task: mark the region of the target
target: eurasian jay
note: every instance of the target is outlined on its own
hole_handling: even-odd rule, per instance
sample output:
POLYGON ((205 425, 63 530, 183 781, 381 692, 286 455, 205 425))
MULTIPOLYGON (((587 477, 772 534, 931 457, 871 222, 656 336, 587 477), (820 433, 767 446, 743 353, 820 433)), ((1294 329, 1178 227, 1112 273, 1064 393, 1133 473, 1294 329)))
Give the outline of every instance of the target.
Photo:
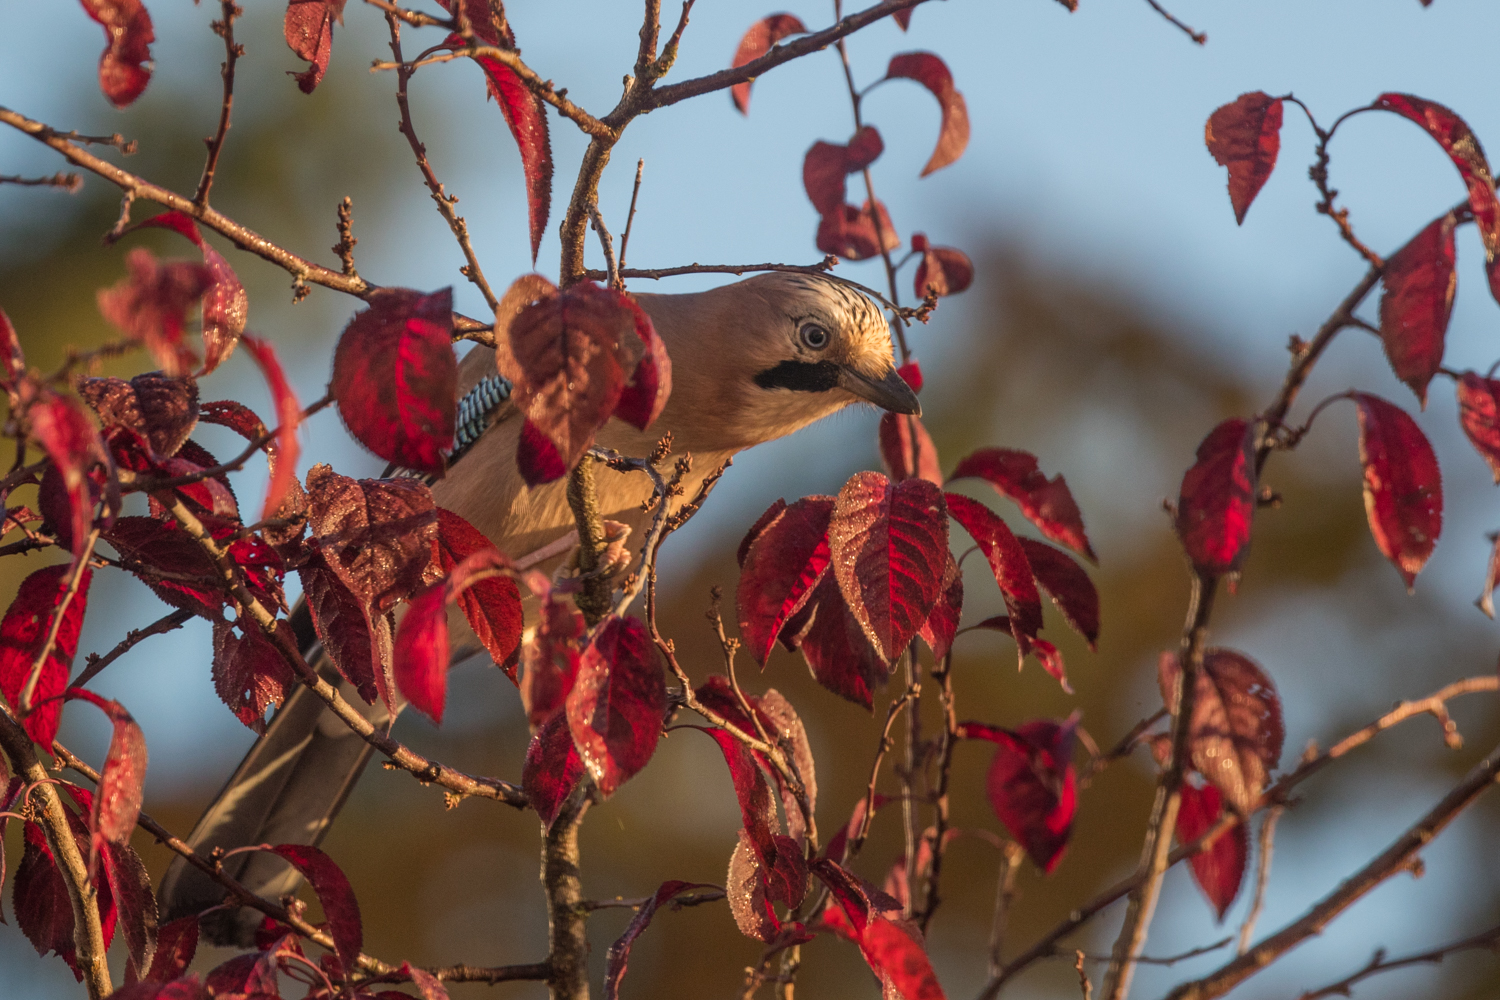
MULTIPOLYGON (((674 454, 692 453, 694 468, 682 485, 691 498, 703 478, 740 450, 785 436, 853 403, 868 402, 901 415, 921 412, 916 396, 895 370, 887 320, 873 300, 837 278, 774 271, 701 293, 636 295, 671 356, 673 391, 659 419, 645 432, 613 419, 598 433, 597 443, 625 455, 646 456, 669 430, 674 454)), ((263 843, 317 844, 327 830, 371 755, 371 747, 331 714, 309 689, 296 688, 194 828, 187 842, 199 853, 263 843)), ((575 527, 564 480, 528 489, 514 460, 521 422, 513 405, 495 408, 481 434, 432 490, 437 504, 463 516, 513 558, 546 549, 575 527)), ((160 887, 162 922, 216 906, 224 900, 224 888, 178 857, 160 887)), ((645 476, 607 473, 596 478, 602 516, 629 525, 639 540, 653 516, 640 508, 652 491, 645 476)), ((299 874, 276 855, 258 852, 231 858, 225 869, 255 893, 273 899, 294 889, 299 874)), ((204 934, 222 943, 248 943, 261 915, 248 909, 218 912, 204 922, 204 934)), ((493 349, 477 347, 460 365, 460 392, 467 392, 496 370, 493 349)), ((316 639, 304 608, 292 616, 305 654, 315 664, 316 639)), ((383 704, 363 707, 377 727, 390 721, 383 704)), ((364 705, 345 682, 341 690, 352 704, 364 705)), ((455 661, 476 652, 455 646, 455 661)))

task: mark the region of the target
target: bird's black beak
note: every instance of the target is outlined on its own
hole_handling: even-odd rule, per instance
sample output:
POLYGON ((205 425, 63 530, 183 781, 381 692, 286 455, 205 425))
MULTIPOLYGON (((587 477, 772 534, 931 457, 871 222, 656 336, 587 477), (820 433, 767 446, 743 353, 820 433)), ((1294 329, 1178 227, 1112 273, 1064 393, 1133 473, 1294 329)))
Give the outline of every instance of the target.
POLYGON ((841 388, 892 413, 920 416, 922 412, 918 398, 910 386, 894 369, 889 370, 883 378, 877 379, 867 375, 850 366, 839 365, 838 383, 841 388))

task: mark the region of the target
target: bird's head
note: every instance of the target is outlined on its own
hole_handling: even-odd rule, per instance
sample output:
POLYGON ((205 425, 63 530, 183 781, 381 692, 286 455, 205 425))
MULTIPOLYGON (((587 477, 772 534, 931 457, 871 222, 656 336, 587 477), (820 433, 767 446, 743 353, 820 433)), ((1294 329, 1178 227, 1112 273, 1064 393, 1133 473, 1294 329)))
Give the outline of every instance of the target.
POLYGON ((736 450, 781 437, 853 403, 868 402, 894 413, 920 414, 920 406, 914 392, 896 372, 887 320, 877 303, 847 284, 824 276, 787 272, 770 272, 703 293, 671 296, 640 295, 673 359, 674 391, 663 420, 685 448, 736 450))

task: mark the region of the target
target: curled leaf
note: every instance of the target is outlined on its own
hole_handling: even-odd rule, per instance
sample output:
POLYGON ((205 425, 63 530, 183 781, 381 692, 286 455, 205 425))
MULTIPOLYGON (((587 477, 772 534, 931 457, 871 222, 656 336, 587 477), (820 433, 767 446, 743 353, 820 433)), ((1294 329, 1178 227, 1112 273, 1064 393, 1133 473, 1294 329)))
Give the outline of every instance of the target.
MULTIPOLYGON (((736 68, 763 56, 780 40, 792 34, 806 33, 807 29, 800 19, 790 14, 782 13, 769 16, 753 24, 740 41, 732 62, 732 68, 736 68)), ((730 88, 733 103, 742 114, 748 114, 751 86, 751 81, 745 81, 730 88)))
POLYGON ((107 45, 99 60, 98 75, 101 92, 116 108, 124 108, 134 102, 148 85, 152 73, 149 46, 155 39, 152 21, 141 0, 81 0, 85 12, 105 29, 107 45))
POLYGON ((1457 391, 1461 425, 1470 442, 1490 467, 1496 483, 1500 485, 1500 381, 1478 375, 1472 371, 1466 371, 1459 380, 1457 391))
POLYGON ((979 478, 989 483, 997 492, 1015 502, 1024 514, 1046 537, 1083 555, 1093 562, 1098 562, 1087 538, 1079 509, 1063 477, 1059 475, 1048 480, 1040 470, 1036 457, 1024 451, 996 448, 982 448, 962 459, 948 478, 950 482, 966 478, 979 478))
POLYGON ((969 139, 970 125, 964 96, 955 89, 951 72, 941 58, 931 52, 911 52, 895 55, 890 61, 885 79, 907 78, 920 83, 931 92, 940 104, 942 117, 938 140, 932 155, 920 175, 926 176, 954 162, 963 154, 969 139))
POLYGON ((289 47, 298 57, 312 64, 301 73, 292 74, 304 94, 311 94, 325 74, 331 56, 332 28, 335 21, 342 24, 342 12, 347 0, 289 0, 284 20, 284 37, 289 47))
POLYGON ((998 746, 988 774, 986 787, 991 807, 1013 837, 1024 847, 1034 863, 1046 873, 1051 873, 1060 861, 1069 838, 1076 805, 1076 776, 1071 762, 1077 715, 1065 721, 1033 720, 1013 730, 972 722, 959 725, 959 737, 992 741, 998 746))

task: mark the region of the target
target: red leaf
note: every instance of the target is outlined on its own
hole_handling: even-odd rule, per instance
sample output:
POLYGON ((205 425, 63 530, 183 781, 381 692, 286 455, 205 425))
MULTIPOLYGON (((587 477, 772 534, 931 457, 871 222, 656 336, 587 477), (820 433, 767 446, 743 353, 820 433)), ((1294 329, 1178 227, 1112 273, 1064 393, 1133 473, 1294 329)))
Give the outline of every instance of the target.
POLYGON ((1228 188, 1237 223, 1242 224, 1249 207, 1274 169, 1280 146, 1279 132, 1283 122, 1283 102, 1259 91, 1242 94, 1234 101, 1215 110, 1206 123, 1205 141, 1216 162, 1229 169, 1228 188))
MULTIPOLYGON (((1246 871, 1249 847, 1247 829, 1243 823, 1237 823, 1205 851, 1192 855, 1189 860, 1193 879, 1215 910, 1217 920, 1221 922, 1237 895, 1246 871)), ((1192 843, 1216 824, 1224 814, 1223 802, 1219 790, 1211 784, 1200 789, 1189 783, 1184 783, 1181 788, 1181 801, 1176 826, 1177 839, 1180 844, 1192 843)))
POLYGON ((242 339, 247 350, 260 368, 271 392, 278 419, 277 433, 274 446, 268 446, 270 477, 261 517, 265 519, 275 516, 293 487, 300 450, 297 433, 302 417, 301 407, 292 391, 271 343, 246 335, 242 339))
POLYGON ((788 508, 783 498, 778 498, 757 520, 751 527, 739 544, 737 551, 737 565, 743 568, 751 546, 764 530, 768 526, 779 517, 782 512, 788 508))
POLYGON ((656 648, 638 618, 613 618, 600 626, 580 660, 577 678, 566 700, 567 721, 584 763, 605 798, 644 767, 654 753, 660 734, 666 706, 666 688, 656 648))
MULTIPOLYGON (((731 68, 736 68, 763 56, 778 42, 789 35, 804 33, 808 30, 798 18, 790 14, 783 13, 769 16, 755 23, 742 38, 736 51, 731 68)), ((751 81, 733 85, 731 89, 731 97, 737 109, 743 114, 748 114, 751 81)))
POLYGON ((912 52, 895 55, 890 61, 885 79, 907 78, 922 84, 936 97, 941 107, 942 117, 939 136, 933 153, 920 176, 926 176, 956 161, 963 153, 968 143, 970 128, 966 105, 963 95, 954 88, 952 75, 944 61, 936 55, 928 52, 912 52))
POLYGON ((842 206, 846 199, 846 175, 864 170, 883 152, 883 141, 878 131, 872 126, 862 126, 845 146, 819 141, 810 148, 804 158, 803 179, 806 192, 820 215, 826 215, 842 206))
POLYGON ((522 770, 522 786, 532 807, 537 811, 546 827, 550 828, 563 804, 584 773, 583 761, 574 743, 565 714, 557 712, 531 739, 522 770))
MULTIPOLYGON (((514 683, 524 622, 518 587, 510 576, 498 575, 476 581, 458 592, 457 602, 476 636, 494 661, 514 683)), ((498 552, 487 538, 461 516, 440 507, 437 511, 438 523, 437 551, 438 563, 444 574, 450 574, 456 566, 477 552, 492 550, 498 552)))
POLYGON ((447 615, 447 586, 438 582, 414 596, 396 631, 393 655, 393 672, 396 683, 403 696, 417 709, 441 725, 446 699, 446 680, 450 657, 447 615))
POLYGON ((1087 573, 1068 555, 1042 543, 1022 537, 1020 542, 1037 582, 1049 595, 1069 625, 1087 640, 1091 650, 1095 650, 1100 627, 1098 593, 1087 573))
POLYGON ((870 967, 884 984, 888 984, 905 1000, 944 1000, 944 994, 915 928, 878 915, 869 922, 860 943, 862 953, 870 967))
POLYGON ((365 701, 372 704, 378 696, 376 676, 384 670, 375 631, 361 603, 319 555, 299 568, 304 594, 316 633, 326 652, 343 678, 355 687, 365 701))
POLYGON ((540 485, 560 479, 568 473, 569 465, 560 450, 530 418, 525 418, 522 425, 517 452, 517 464, 524 481, 530 486, 540 485))
MULTIPOLYGON (((57 609, 68 589, 71 566, 56 565, 32 572, 20 585, 16 597, 0 621, 0 690, 11 708, 19 712, 34 662, 46 641, 57 609)), ((31 709, 22 716, 23 727, 35 742, 50 750, 60 719, 62 701, 56 697, 66 688, 87 604, 92 571, 84 567, 78 589, 63 612, 53 647, 44 662, 29 701, 31 709)))
POLYGON ((1196 452, 1197 461, 1185 474, 1181 486, 1176 521, 1176 530, 1193 565, 1201 571, 1216 574, 1237 572, 1248 550, 1255 504, 1256 481, 1253 425, 1239 417, 1220 422, 1204 439, 1196 452))
POLYGON ((511 67, 490 57, 477 57, 476 61, 484 71, 490 96, 494 97, 518 146, 526 185, 532 262, 536 261, 540 243, 545 231, 550 208, 553 167, 545 103, 529 89, 511 67))
POLYGON ((258 734, 265 733, 264 716, 267 708, 280 706, 285 699, 287 691, 296 681, 294 673, 276 646, 253 625, 247 629, 242 637, 235 634, 232 626, 226 622, 216 622, 214 626, 214 654, 212 674, 216 692, 241 722, 258 734))
MULTIPOLYGON (((185 974, 195 955, 199 939, 199 923, 197 915, 190 915, 170 922, 160 927, 157 937, 157 946, 148 971, 143 978, 149 984, 165 984, 177 979, 185 974)), ((127 986, 141 978, 127 975, 127 986)))
POLYGON ((911 18, 914 11, 911 7, 893 13, 892 18, 898 25, 903 32, 908 31, 911 18))
POLYGON ((1003 495, 1017 503, 1023 513, 1046 537, 1079 553, 1097 564, 1097 559, 1088 541, 1077 505, 1061 474, 1049 480, 1041 473, 1035 456, 1023 451, 995 448, 983 448, 962 459, 949 478, 949 483, 964 478, 981 478, 1003 495))
MULTIPOLYGON (((776 815, 768 786, 752 752, 741 740, 726 730, 695 727, 708 734, 718 744, 730 773, 741 814, 743 828, 764 870, 768 873, 776 859, 776 815)), ((773 892, 771 898, 778 898, 773 892)))
POLYGON ((354 480, 333 472, 327 465, 318 465, 308 472, 307 483, 310 496, 309 522, 330 567, 359 599, 368 603, 372 614, 383 614, 419 586, 432 558, 432 541, 437 535, 437 516, 429 488, 413 479, 354 480))
POLYGON ((288 45, 297 56, 313 64, 301 73, 293 74, 301 91, 306 94, 311 94, 323 77, 331 57, 332 27, 335 20, 342 24, 342 12, 347 0, 290 0, 284 19, 284 35, 288 45))
POLYGON ((787 507, 783 502, 771 520, 752 529, 755 536, 741 561, 742 570, 736 593, 740 631, 751 655, 763 666, 785 622, 804 606, 815 584, 829 563, 826 535, 834 504, 833 497, 813 496, 804 498, 787 507))
POLYGON ((1478 375, 1468 370, 1459 378, 1457 389, 1461 425, 1470 442, 1490 467, 1496 483, 1500 485, 1500 381, 1478 375))
POLYGON ((950 515, 960 523, 976 542, 989 563, 1005 602, 1021 660, 1025 656, 1043 623, 1040 597, 1026 551, 1001 519, 984 505, 960 494, 946 493, 945 497, 950 515))
MULTIPOLYGON (((1255 809, 1271 771, 1278 765, 1284 737, 1281 704, 1273 683, 1258 665, 1242 654, 1228 649, 1208 649, 1198 674, 1189 737, 1190 759, 1194 768, 1223 793, 1226 802, 1242 816, 1247 816, 1255 809)), ((1159 658, 1158 679, 1164 702, 1169 708, 1175 705, 1174 694, 1180 670, 1176 654, 1164 651, 1159 658)))
POLYGON ((358 905, 351 886, 341 869, 320 849, 307 845, 284 844, 271 848, 272 852, 287 860, 305 876, 317 896, 327 921, 329 934, 333 938, 339 961, 345 969, 354 969, 362 947, 362 924, 358 905))
POLYGON ((1469 202, 1486 251, 1487 267, 1492 294, 1500 302, 1500 200, 1497 200, 1494 177, 1482 148, 1467 124, 1452 110, 1440 104, 1407 94, 1384 93, 1375 102, 1375 107, 1397 113, 1421 125, 1446 151, 1459 171, 1469 191, 1469 202))
POLYGON ((1372 535, 1384 555, 1395 565, 1409 589, 1430 555, 1441 532, 1443 503, 1440 472, 1435 454, 1425 436, 1409 415, 1380 397, 1355 392, 1360 426, 1360 457, 1363 469, 1365 507, 1372 535))
POLYGON ((149 44, 155 40, 151 19, 141 0, 82 0, 84 11, 105 29, 106 47, 100 57, 98 75, 101 92, 117 108, 128 107, 145 90, 151 76, 149 44))
POLYGON ((766 870, 745 829, 741 828, 737 834, 737 843, 730 859, 726 881, 726 895, 731 913, 739 930, 747 937, 764 942, 771 942, 781 930, 781 923, 767 894, 766 870))
POLYGON ((202 332, 205 348, 204 366, 196 373, 200 377, 211 372, 231 355, 244 330, 248 314, 248 297, 234 270, 220 253, 204 240, 194 220, 181 212, 172 209, 148 219, 132 228, 158 227, 172 229, 192 241, 201 251, 205 268, 213 281, 202 297, 202 332))
MULTIPOLYGON (((772 742, 778 744, 790 759, 803 785, 809 804, 815 808, 817 797, 815 765, 805 729, 795 708, 775 689, 769 689, 762 695, 745 697, 772 742)), ((729 725, 747 735, 756 738, 760 735, 755 723, 746 715, 727 678, 721 675, 711 675, 695 692, 700 703, 722 716, 729 725)), ((751 750, 753 757, 776 783, 782 800, 788 833, 800 843, 806 836, 805 820, 794 790, 784 782, 780 773, 757 751, 751 750)))
POLYGON ((137 974, 148 967, 157 948, 158 926, 157 906, 148 874, 142 861, 128 844, 106 843, 102 847, 103 866, 112 902, 127 945, 127 975, 132 969, 137 974))
POLYGON ((163 982, 153 979, 124 986, 111 995, 111 1000, 210 1000, 211 994, 195 975, 176 979, 170 982, 163 982))
POLYGON ((135 248, 125 257, 129 276, 111 288, 97 292, 98 308, 105 319, 118 328, 129 338, 145 345, 165 374, 173 376, 190 374, 199 365, 196 355, 184 341, 186 314, 214 283, 214 277, 205 265, 183 261, 160 262, 148 249, 135 248))
MULTIPOLYGON (((408 962, 403 962, 400 971, 404 975, 409 976, 424 1000, 450 1000, 449 994, 441 981, 431 973, 423 969, 414 967, 408 962)), ((405 993, 397 993, 398 996, 405 997, 405 993)))
POLYGON ((883 203, 877 202, 879 217, 879 230, 878 235, 868 199, 860 209, 850 205, 835 206, 831 211, 821 216, 816 236, 816 245, 819 250, 851 260, 865 259, 879 255, 883 249, 892 250, 900 246, 900 239, 883 203))
MULTIPOLYGON (((964 252, 955 248, 924 246, 915 277, 914 290, 918 299, 925 299, 929 291, 940 297, 957 294, 967 289, 973 281, 974 269, 972 262, 964 252)), ((917 238, 913 236, 913 250, 917 238)))
POLYGON ((344 330, 337 345, 330 390, 337 400, 339 413, 352 434, 375 454, 410 470, 441 476, 445 468, 444 454, 452 448, 455 433, 457 364, 451 345, 453 326, 451 288, 427 295, 408 289, 387 289, 372 299, 370 308, 356 315, 344 330))
POLYGON ((148 758, 146 743, 140 728, 128 711, 116 701, 105 699, 86 689, 72 688, 65 695, 66 700, 83 699, 96 706, 108 716, 112 724, 112 734, 89 819, 91 838, 91 863, 103 841, 120 845, 127 844, 136 824, 143 798, 144 781, 148 758))
POLYGON ((647 429, 661 414, 670 396, 672 385, 671 363, 664 343, 656 333, 650 318, 634 298, 626 298, 633 312, 636 332, 645 346, 645 350, 633 373, 627 380, 613 415, 641 430, 647 429))
MULTIPOLYGON (((24 827, 24 851, 15 876, 12 900, 18 927, 41 956, 51 951, 64 959, 81 982, 82 977, 77 968, 73 937, 74 926, 72 910, 65 882, 56 865, 53 854, 38 824, 28 823, 24 827)), ((98 906, 106 944, 113 938, 116 914, 108 884, 94 883, 99 894, 98 906)), ((81 850, 87 850, 87 833, 70 811, 70 825, 81 850)))
POLYGON ((957 630, 963 603, 963 578, 957 562, 950 552, 941 585, 941 595, 918 633, 930 647, 937 661, 942 661, 951 649, 957 630))
POLYGON ((604 995, 607 1000, 618 1000, 620 985, 626 972, 630 951, 636 938, 647 928, 658 908, 676 896, 693 889, 718 889, 710 884, 671 880, 662 883, 656 892, 637 912, 619 939, 610 946, 607 956, 604 995))
POLYGON ((79 394, 96 411, 104 425, 118 424, 131 428, 145 437, 155 457, 167 457, 177 455, 195 429, 199 414, 198 385, 192 376, 168 377, 156 371, 135 376, 128 382, 114 378, 89 378, 81 380, 78 387, 79 394))
POLYGON ((897 374, 910 385, 914 392, 920 393, 923 386, 923 375, 917 360, 914 358, 897 368, 897 374))
POLYGON ((66 523, 74 559, 80 558, 87 543, 94 502, 87 474, 96 462, 107 464, 107 457, 94 425, 72 398, 47 393, 27 410, 32 436, 40 443, 60 475, 68 501, 69 517, 66 523))
POLYGON ((1384 291, 1380 304, 1380 325, 1385 354, 1397 376, 1411 387, 1425 408, 1428 383, 1440 368, 1456 285, 1454 227, 1456 218, 1450 213, 1435 220, 1387 260, 1382 276, 1384 291))
POLYGON ((800 651, 818 683, 834 693, 870 710, 873 703, 873 690, 887 681, 892 671, 892 665, 873 644, 850 610, 833 573, 825 570, 800 610, 790 617, 778 637, 786 648, 800 651))
MULTIPOLYGON (((216 565, 209 559, 198 542, 172 522, 149 517, 122 517, 103 536, 128 562, 128 567, 166 603, 212 620, 220 619, 220 609, 234 600, 222 590, 223 582, 216 565), (167 576, 155 574, 151 570, 162 570, 167 576), (193 576, 202 582, 195 585, 193 576)), ((245 581, 252 594, 268 606, 279 607, 285 605, 280 580, 284 568, 278 555, 261 539, 253 535, 230 542, 241 526, 204 515, 204 522, 214 538, 224 544, 231 560, 245 572, 245 581)))
POLYGON ((523 661, 525 669, 520 686, 521 697, 531 725, 534 729, 542 726, 564 707, 565 701, 575 682, 579 670, 581 654, 578 644, 586 629, 582 615, 570 604, 548 597, 544 599, 535 635, 523 648, 523 661))
POLYGON ((26 372, 26 363, 19 339, 11 322, 4 312, 0 309, 0 369, 5 373, 0 383, 7 387, 12 385, 26 372))
POLYGON ((627 372, 635 372, 647 347, 636 331, 636 306, 620 294, 587 281, 522 308, 511 322, 506 336, 497 338, 497 367, 514 385, 512 400, 527 419, 532 432, 555 449, 556 457, 539 462, 530 453, 540 442, 523 434, 519 457, 528 486, 548 481, 535 476, 572 467, 592 442, 595 431, 611 417, 622 397, 627 372))
POLYGON ((918 417, 886 412, 882 415, 878 429, 879 446, 884 466, 892 479, 898 482, 913 478, 922 478, 941 488, 943 481, 935 445, 918 417))
POLYGON ((1060 861, 1068 840, 1076 805, 1076 776, 1071 763, 1076 716, 1064 721, 1032 720, 1011 731, 973 722, 960 725, 960 737, 991 740, 998 747, 987 777, 987 795, 998 818, 1044 872, 1051 873, 1060 861))
POLYGON ((896 484, 880 473, 866 472, 851 477, 839 493, 829 525, 828 536, 834 576, 853 616, 886 662, 893 662, 915 636, 939 598, 948 540, 947 516, 939 489, 924 479, 911 479, 896 484))

